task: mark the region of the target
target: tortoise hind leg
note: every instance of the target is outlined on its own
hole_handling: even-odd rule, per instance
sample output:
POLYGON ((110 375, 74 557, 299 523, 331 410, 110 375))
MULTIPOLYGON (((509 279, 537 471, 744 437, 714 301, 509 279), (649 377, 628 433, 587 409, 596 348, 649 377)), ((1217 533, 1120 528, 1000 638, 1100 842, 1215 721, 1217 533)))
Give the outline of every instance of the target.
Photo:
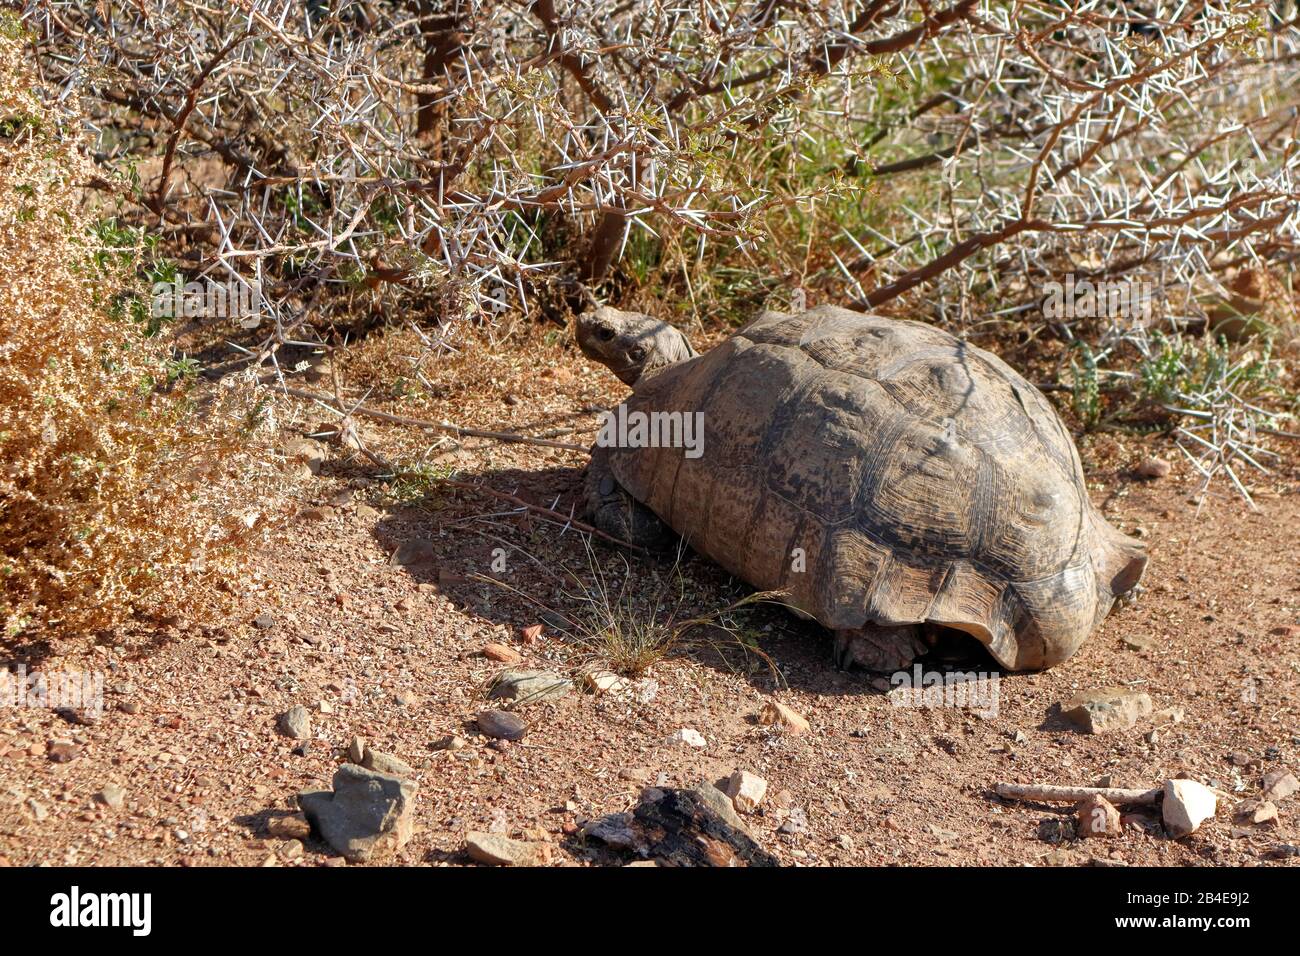
POLYGON ((891 672, 905 669, 929 649, 922 636, 921 628, 917 625, 888 626, 867 624, 860 628, 834 631, 834 658, 837 667, 845 671, 855 664, 870 671, 891 672))
POLYGON ((585 484, 585 495, 587 510, 592 524, 608 535, 649 551, 663 551, 672 548, 677 539, 675 534, 654 512, 636 500, 620 486, 609 468, 606 449, 597 446, 593 450, 585 484))

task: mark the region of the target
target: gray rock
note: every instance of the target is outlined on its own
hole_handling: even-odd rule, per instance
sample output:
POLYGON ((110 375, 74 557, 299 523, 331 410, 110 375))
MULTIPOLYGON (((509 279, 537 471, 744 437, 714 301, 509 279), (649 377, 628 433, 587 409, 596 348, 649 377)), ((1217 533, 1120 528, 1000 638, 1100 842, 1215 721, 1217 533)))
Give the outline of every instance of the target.
POLYGON ((1111 686, 1084 691, 1061 704, 1062 714, 1086 733, 1097 734, 1132 728, 1142 718, 1151 715, 1153 708, 1152 701, 1146 693, 1119 686, 1111 686))
POLYGON ((299 794, 298 803, 313 827, 328 844, 350 861, 365 861, 380 855, 400 850, 410 839, 413 829, 413 804, 419 788, 414 782, 351 764, 343 764, 332 778, 333 792, 317 791, 299 794))
POLYGON ((748 825, 738 814, 730 797, 710 783, 704 782, 697 786, 691 793, 696 797, 730 826, 744 833, 749 834, 748 825))
POLYGON ((311 717, 309 711, 301 705, 296 705, 282 714, 279 720, 279 730, 285 735, 294 739, 302 740, 311 737, 311 717))
POLYGON ((573 681, 553 672, 530 670, 507 670, 498 675, 493 682, 489 696, 493 699, 508 700, 516 707, 565 696, 573 689, 573 681))
POLYGON ((119 809, 124 805, 125 793, 124 789, 118 786, 110 784, 106 786, 96 793, 94 799, 98 802, 112 809, 119 809))
POLYGON ((640 837, 634 826, 634 815, 629 812, 621 812, 607 815, 588 822, 581 829, 583 836, 598 839, 608 845, 622 849, 636 849, 640 843, 640 837))
POLYGON ((545 866, 550 862, 551 854, 548 844, 517 840, 498 834, 470 831, 466 836, 466 851, 471 858, 480 863, 502 866, 545 866))
POLYGON ((406 779, 414 779, 417 773, 407 764, 395 756, 367 748, 361 765, 368 769, 382 773, 406 779))
POLYGON ((523 720, 510 712, 497 710, 487 710, 478 714, 477 725, 480 731, 490 738, 518 741, 527 734, 527 726, 523 720))
POLYGON ((1296 793, 1300 788, 1300 781, 1288 770, 1283 768, 1271 772, 1263 778, 1263 799, 1275 803, 1281 802, 1296 793))

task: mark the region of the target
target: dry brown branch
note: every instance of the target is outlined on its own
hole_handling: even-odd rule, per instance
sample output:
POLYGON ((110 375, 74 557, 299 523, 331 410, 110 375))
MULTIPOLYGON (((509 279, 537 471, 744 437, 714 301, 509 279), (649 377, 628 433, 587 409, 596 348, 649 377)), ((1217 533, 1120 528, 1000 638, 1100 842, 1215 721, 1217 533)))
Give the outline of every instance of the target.
POLYGON ((998 782, 994 789, 998 796, 1019 801, 1057 803, 1076 803, 1093 796, 1099 796, 1115 805, 1152 805, 1161 799, 1163 792, 1162 788, 1146 789, 1134 789, 1062 786, 1043 784, 1015 784, 998 782))

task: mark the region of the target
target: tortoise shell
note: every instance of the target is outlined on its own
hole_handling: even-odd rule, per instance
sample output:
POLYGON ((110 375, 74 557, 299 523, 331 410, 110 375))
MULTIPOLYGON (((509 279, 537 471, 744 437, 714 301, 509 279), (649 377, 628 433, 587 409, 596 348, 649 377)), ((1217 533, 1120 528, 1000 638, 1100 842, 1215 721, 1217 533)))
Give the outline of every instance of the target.
POLYGON ((1042 668, 1068 658, 1108 613, 1115 598, 1137 585, 1147 561, 1140 544, 1109 525, 1090 503, 1077 450, 1061 418, 1040 392, 994 355, 924 323, 888 319, 825 306, 795 316, 766 312, 713 350, 643 377, 627 401, 627 412, 701 412, 704 438, 697 458, 678 448, 610 448, 613 477, 697 550, 762 591, 784 591, 788 603, 833 630, 927 622, 970 633, 1008 669, 1042 668))

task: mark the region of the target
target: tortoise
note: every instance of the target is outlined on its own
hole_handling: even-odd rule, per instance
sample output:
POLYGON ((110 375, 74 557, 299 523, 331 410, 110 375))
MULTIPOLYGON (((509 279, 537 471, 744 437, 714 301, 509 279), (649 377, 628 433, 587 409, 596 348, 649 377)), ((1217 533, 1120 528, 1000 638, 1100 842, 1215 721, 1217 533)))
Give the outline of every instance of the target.
POLYGON ((1069 658, 1122 597, 1138 585, 1148 561, 1141 543, 1112 527, 1090 502, 1078 453, 1063 421, 1042 393, 994 355, 928 324, 821 306, 797 315, 768 311, 705 354, 697 354, 680 330, 650 316, 601 306, 578 317, 576 336, 581 350, 634 388, 619 414, 697 416, 703 440, 697 449, 649 446, 643 428, 628 448, 597 440, 583 489, 591 522, 604 533, 646 549, 681 540, 761 591, 781 592, 788 607, 833 632, 836 663, 885 672, 902 669, 955 634, 975 637, 1007 671, 1046 668, 1069 658))

